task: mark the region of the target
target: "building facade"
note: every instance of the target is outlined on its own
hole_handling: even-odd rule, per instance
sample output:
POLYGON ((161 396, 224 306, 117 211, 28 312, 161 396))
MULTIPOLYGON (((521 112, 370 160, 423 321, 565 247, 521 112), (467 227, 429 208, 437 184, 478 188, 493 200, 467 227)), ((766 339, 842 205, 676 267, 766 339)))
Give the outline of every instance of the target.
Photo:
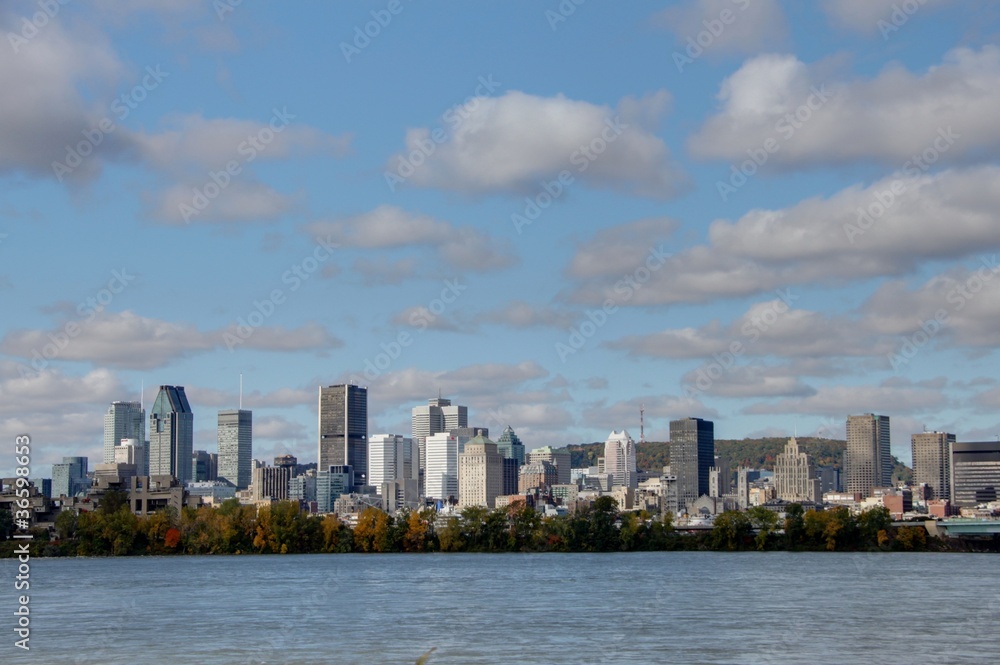
POLYGON ((193 414, 183 386, 161 386, 149 415, 149 461, 148 470, 150 476, 173 476, 182 484, 191 480, 191 459, 193 451, 193 414))
POLYGON ((525 462, 525 449, 524 445, 513 429, 508 425, 496 441, 498 450, 503 457, 515 459, 522 466, 525 462))
POLYGON ((798 444, 796 438, 791 437, 786 445, 783 452, 777 455, 774 470, 774 481, 777 498, 791 502, 822 502, 822 497, 821 483, 816 476, 816 471, 812 459, 798 444))
POLYGON ((217 424, 218 460, 217 477, 233 485, 239 490, 247 489, 252 481, 252 414, 251 410, 219 410, 217 424))
POLYGON ((376 434, 369 437, 369 482, 381 495, 381 486, 385 483, 393 483, 399 481, 419 481, 419 462, 417 452, 411 438, 400 435, 386 434, 376 434))
POLYGON ((368 468, 367 449, 368 443, 367 388, 351 384, 341 384, 319 388, 319 413, 318 470, 327 470, 331 466, 351 466, 355 485, 368 485, 368 468))
MULTIPOLYGON (((428 400, 428 405, 420 405, 411 409, 411 437, 417 447, 418 453, 418 467, 421 472, 421 477, 425 476, 427 466, 426 451, 426 441, 428 437, 451 430, 468 427, 468 410, 466 406, 453 405, 450 399, 440 397, 428 400)), ((425 488, 425 481, 420 484, 425 488)))
POLYGON ((954 434, 939 432, 924 432, 911 435, 911 445, 913 476, 913 483, 917 486, 925 483, 927 494, 924 499, 951 499, 951 469, 952 447, 957 440, 954 434))
POLYGON ((692 505, 700 496, 709 494, 709 470, 713 465, 715 457, 714 434, 714 422, 699 418, 687 418, 670 421, 670 472, 677 477, 678 504, 682 507, 692 505))
POLYGON ((847 420, 847 445, 845 454, 846 486, 847 493, 859 493, 864 497, 870 497, 874 488, 890 487, 892 483, 893 464, 890 443, 890 420, 888 416, 869 414, 849 416, 847 420))
POLYGON ((494 442, 482 436, 477 436, 466 443, 464 451, 459 454, 459 490, 458 497, 460 506, 481 506, 491 509, 495 507, 496 497, 501 494, 502 471, 502 460, 494 442))
POLYGON ((116 401, 111 404, 104 417, 103 464, 110 464, 115 463, 115 447, 119 445, 122 439, 134 439, 143 444, 145 443, 145 414, 140 402, 130 401, 116 401))
POLYGON ((459 495, 458 469, 458 458, 460 450, 460 444, 458 438, 442 431, 426 438, 426 462, 424 495, 428 498, 444 501, 450 498, 458 499, 459 495))
POLYGON ((1000 496, 1000 440, 989 442, 957 442, 952 445, 951 475, 952 493, 952 504, 959 506, 970 506, 997 500, 1000 496))
POLYGON ((542 460, 530 462, 520 469, 519 478, 518 493, 524 493, 533 490, 538 490, 547 491, 553 486, 558 484, 558 473, 554 465, 551 464, 547 461, 542 460))
MULTIPOLYGON (((605 443, 604 454, 605 473, 612 475, 612 483, 614 487, 621 487, 635 489, 638 485, 635 442, 624 428, 621 432, 612 431, 605 443)), ((560 479, 561 484, 568 482, 568 477, 564 480, 560 479)))
POLYGON ((136 475, 141 476, 148 475, 147 462, 148 457, 146 450, 145 442, 132 438, 121 439, 120 445, 115 446, 114 453, 114 463, 134 465, 136 469, 136 475))
POLYGON ((553 465, 557 470, 559 484, 567 484, 570 482, 572 470, 571 466, 571 455, 567 448, 553 448, 550 446, 544 446, 528 452, 528 463, 535 462, 546 461, 553 465))
POLYGON ((52 465, 52 497, 57 498, 61 496, 71 497, 87 489, 89 483, 87 479, 88 469, 88 457, 63 457, 62 463, 52 465))

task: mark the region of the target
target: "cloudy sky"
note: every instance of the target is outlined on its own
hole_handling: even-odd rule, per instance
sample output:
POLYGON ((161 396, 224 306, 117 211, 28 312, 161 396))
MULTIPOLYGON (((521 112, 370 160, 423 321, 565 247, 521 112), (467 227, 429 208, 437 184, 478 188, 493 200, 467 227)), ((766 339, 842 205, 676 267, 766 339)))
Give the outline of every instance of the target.
POLYGON ((103 414, 111 400, 137 398, 144 381, 147 406, 160 384, 185 385, 195 413, 195 447, 215 451, 215 412, 237 406, 240 372, 244 373, 244 407, 254 409, 255 457, 287 452, 315 461, 317 386, 353 380, 369 387, 370 431, 409 432, 409 408, 441 393, 469 406, 472 424, 515 427, 529 448, 597 440, 624 426, 638 438, 639 404, 645 404, 648 439, 667 439, 669 419, 693 415, 714 419, 718 438, 791 433, 841 436, 846 415, 872 411, 893 417, 893 452, 909 460, 909 435, 925 426, 971 440, 1000 433, 994 348, 1000 340, 1000 8, 989 2, 946 0, 701 0, 626 3, 527 1, 467 4, 394 1, 264 3, 187 0, 94 0, 45 8, 33 1, 4 1, 0 15, 0 275, 0 438, 31 433, 40 476, 64 454, 99 456, 103 414))

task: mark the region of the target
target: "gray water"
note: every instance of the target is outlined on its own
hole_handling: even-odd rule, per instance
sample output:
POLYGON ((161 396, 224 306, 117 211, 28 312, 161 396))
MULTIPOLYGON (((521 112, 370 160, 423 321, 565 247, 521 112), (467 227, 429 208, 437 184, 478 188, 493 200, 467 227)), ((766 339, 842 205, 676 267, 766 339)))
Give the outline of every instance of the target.
POLYGON ((234 664, 283 663, 411 663, 433 647, 429 665, 448 663, 925 663, 998 663, 1000 652, 1000 556, 964 554, 680 553, 610 554, 330 555, 32 560, 31 565, 31 652, 13 648, 14 561, 0 559, 0 615, 4 616, 0 663, 72 664, 151 663, 234 664))

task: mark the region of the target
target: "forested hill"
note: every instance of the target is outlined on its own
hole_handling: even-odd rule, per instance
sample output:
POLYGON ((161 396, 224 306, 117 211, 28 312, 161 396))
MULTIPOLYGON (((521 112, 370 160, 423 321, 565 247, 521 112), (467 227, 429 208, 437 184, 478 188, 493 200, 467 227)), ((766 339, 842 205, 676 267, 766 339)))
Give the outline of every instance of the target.
MULTIPOLYGON (((716 454, 728 461, 731 470, 735 471, 737 467, 742 466, 759 469, 773 470, 776 457, 783 449, 789 439, 768 437, 764 438, 733 440, 715 440, 716 454)), ((817 466, 841 467, 846 441, 813 437, 797 437, 798 443, 810 455, 817 466)), ((658 473, 669 462, 669 442, 648 442, 637 445, 637 468, 658 473)), ((598 457, 603 455, 605 443, 594 443, 569 445, 573 468, 596 466, 598 457)), ((896 478, 909 479, 910 470, 895 459, 896 465, 896 478)))

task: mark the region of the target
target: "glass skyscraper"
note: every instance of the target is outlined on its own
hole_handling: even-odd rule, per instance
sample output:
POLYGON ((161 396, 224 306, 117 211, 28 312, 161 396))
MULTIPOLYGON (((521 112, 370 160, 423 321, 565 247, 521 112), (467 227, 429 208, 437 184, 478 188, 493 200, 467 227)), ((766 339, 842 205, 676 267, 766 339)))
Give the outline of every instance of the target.
POLYGON ((218 479, 228 482, 240 490, 245 489, 250 485, 252 473, 252 412, 248 410, 239 409, 218 411, 217 439, 218 443, 218 479))
POLYGON ((191 480, 193 444, 193 413, 182 386, 161 386, 150 413, 149 442, 149 475, 172 475, 184 484, 191 480))
POLYGON ((319 388, 318 430, 318 471, 327 471, 330 466, 352 466, 355 485, 366 485, 368 476, 367 389, 351 384, 339 384, 319 388))

